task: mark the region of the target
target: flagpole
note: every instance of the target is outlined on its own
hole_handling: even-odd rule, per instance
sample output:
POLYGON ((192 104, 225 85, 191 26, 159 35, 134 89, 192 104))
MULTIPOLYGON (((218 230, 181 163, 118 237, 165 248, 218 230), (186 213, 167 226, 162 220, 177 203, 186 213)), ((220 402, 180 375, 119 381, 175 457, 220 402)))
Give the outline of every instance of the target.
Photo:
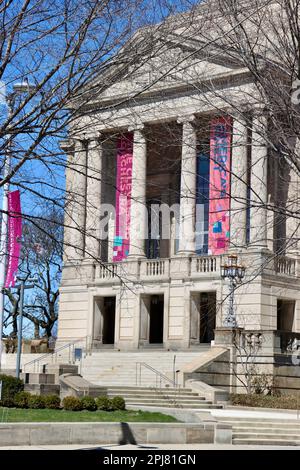
MULTIPOLYGON (((7 250, 8 222, 8 196, 10 185, 8 180, 4 185, 3 194, 1 228, 0 243, 0 372, 2 368, 3 338, 4 310, 4 292, 6 272, 7 250)), ((29 84, 27 78, 23 82, 14 84, 12 93, 8 94, 6 101, 8 109, 8 121, 12 117, 15 97, 24 93, 30 93, 36 88, 29 84)), ((4 171, 4 179, 9 176, 11 167, 11 160, 12 136, 8 133, 7 140, 8 144, 6 148, 4 171)))
MULTIPOLYGON (((3 338, 4 309, 4 292, 6 271, 7 249, 8 223, 8 203, 9 181, 4 184, 3 192, 2 213, 1 225, 0 248, 0 316, 0 372, 2 369, 3 338)), ((5 156, 4 179, 8 177, 10 171, 11 161, 11 143, 9 140, 5 156)), ((7 100, 8 108, 8 114, 10 118, 12 111, 11 100, 9 99, 7 100)), ((11 137, 9 135, 8 139, 11 137)))

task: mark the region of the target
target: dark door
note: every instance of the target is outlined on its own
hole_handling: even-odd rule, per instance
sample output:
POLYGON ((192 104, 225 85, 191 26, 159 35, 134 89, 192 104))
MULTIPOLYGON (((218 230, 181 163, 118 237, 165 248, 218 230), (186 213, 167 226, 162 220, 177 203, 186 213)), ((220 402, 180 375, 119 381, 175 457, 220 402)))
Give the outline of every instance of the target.
POLYGON ((162 295, 152 295, 150 303, 150 324, 149 339, 149 343, 159 344, 163 343, 163 333, 164 311, 164 299, 162 295))
POLYGON ((204 292, 200 294, 200 343, 208 343, 214 339, 214 334, 216 315, 216 296, 215 292, 204 292))
POLYGON ((103 318, 103 344, 114 344, 115 330, 115 297, 105 297, 104 299, 103 318))

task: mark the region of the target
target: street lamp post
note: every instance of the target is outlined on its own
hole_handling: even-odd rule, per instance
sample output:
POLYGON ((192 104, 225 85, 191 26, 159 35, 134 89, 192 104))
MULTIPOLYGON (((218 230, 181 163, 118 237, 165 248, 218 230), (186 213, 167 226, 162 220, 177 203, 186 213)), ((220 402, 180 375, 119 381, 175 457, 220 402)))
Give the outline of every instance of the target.
MULTIPOLYGON (((20 291, 20 301, 19 299, 20 305, 19 313, 18 326, 18 341, 17 352, 16 373, 16 377, 18 378, 20 377, 21 363, 22 340, 23 316, 24 296, 24 290, 32 288, 36 285, 34 284, 25 284, 27 280, 23 278, 19 278, 20 284, 16 286, 20 291)), ((30 278, 29 281, 33 281, 30 278)))
MULTIPOLYGON (((0 372, 1 370, 2 361, 3 343, 2 339, 3 335, 4 307, 4 293, 6 269, 7 252, 8 218, 8 202, 9 182, 5 182, 3 189, 2 216, 1 221, 0 251, 0 372)), ((13 87, 13 91, 7 97, 6 101, 8 108, 8 119, 12 116, 15 98, 22 93, 30 93, 35 88, 26 81, 24 82, 15 84, 13 87)), ((7 137, 9 143, 7 147, 5 158, 4 171, 3 175, 4 179, 9 176, 11 165, 11 137, 9 134, 7 137)))
POLYGON ((238 282, 241 282, 245 275, 245 267, 238 264, 238 259, 236 255, 229 255, 228 258, 227 264, 221 266, 221 277, 224 279, 229 279, 229 301, 228 310, 226 316, 224 320, 224 326, 227 327, 233 328, 237 327, 237 323, 234 308, 234 295, 236 286, 238 282))

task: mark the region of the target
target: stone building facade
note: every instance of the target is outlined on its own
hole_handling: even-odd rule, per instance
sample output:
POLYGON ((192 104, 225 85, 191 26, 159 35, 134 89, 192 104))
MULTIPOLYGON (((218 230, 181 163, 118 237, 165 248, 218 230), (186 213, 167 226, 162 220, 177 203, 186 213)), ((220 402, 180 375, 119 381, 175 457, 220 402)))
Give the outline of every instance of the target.
POLYGON ((274 332, 275 338, 283 332, 296 335, 300 330, 300 296, 298 250, 298 228, 294 218, 282 216, 272 209, 278 203, 293 206, 299 187, 298 176, 283 166, 272 152, 267 140, 268 124, 263 107, 257 105, 257 91, 250 73, 238 60, 221 53, 203 54, 197 50, 197 44, 188 44, 173 37, 158 57, 147 58, 137 69, 118 72, 118 80, 105 79, 107 86, 80 112, 67 140, 60 143, 68 158, 66 177, 67 195, 65 229, 65 253, 60 298, 58 341, 67 343, 81 338, 98 348, 110 346, 120 350, 155 347, 170 349, 187 349, 213 340, 215 328, 222 327, 228 306, 228 282, 221 277, 221 265, 226 263, 227 254, 236 253, 247 274, 235 293, 235 306, 238 325, 249 330, 274 332), (181 57, 175 74, 154 81, 153 74, 174 56, 181 57), (176 217, 171 210, 167 219, 148 208, 152 205, 170 207, 177 204, 180 209, 176 217), (121 189, 123 156, 129 157, 127 188, 121 189), (229 159, 215 162, 214 152, 222 132, 225 147, 218 150, 229 159), (158 233, 149 239, 149 225, 155 216, 158 221, 158 233), (213 178, 213 170, 223 174, 224 190, 213 178), (228 227, 221 238, 217 234, 222 224, 228 227), (221 203, 220 207, 211 205, 214 199, 221 203), (214 218, 217 211, 221 217, 219 223, 214 218))

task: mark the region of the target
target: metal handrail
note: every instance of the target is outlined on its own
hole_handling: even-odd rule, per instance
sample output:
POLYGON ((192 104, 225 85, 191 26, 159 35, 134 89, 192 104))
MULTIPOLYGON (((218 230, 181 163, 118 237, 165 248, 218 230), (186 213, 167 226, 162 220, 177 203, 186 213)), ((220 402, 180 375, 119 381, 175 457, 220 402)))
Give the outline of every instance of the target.
POLYGON ((158 388, 158 380, 159 378, 160 387, 161 389, 162 381, 164 381, 169 382, 172 386, 176 388, 177 385, 175 381, 171 379, 161 372, 144 362, 136 362, 136 386, 141 385, 141 375, 142 367, 144 367, 156 374, 156 388, 158 388))
MULTIPOLYGON (((73 353, 75 344, 79 343, 80 342, 86 342, 86 351, 88 350, 87 343, 87 341, 88 337, 84 337, 71 342, 66 344, 60 347, 51 353, 46 353, 35 359, 24 364, 22 369, 23 369, 24 374, 27 366, 34 364, 34 373, 36 370, 36 364, 39 365, 39 363, 45 358, 49 358, 53 363, 53 357, 58 355, 56 354, 63 350, 69 348, 69 362, 71 362, 70 355, 71 349, 73 346, 73 353)), ((45 364, 48 364, 49 360, 48 362, 45 364)))

